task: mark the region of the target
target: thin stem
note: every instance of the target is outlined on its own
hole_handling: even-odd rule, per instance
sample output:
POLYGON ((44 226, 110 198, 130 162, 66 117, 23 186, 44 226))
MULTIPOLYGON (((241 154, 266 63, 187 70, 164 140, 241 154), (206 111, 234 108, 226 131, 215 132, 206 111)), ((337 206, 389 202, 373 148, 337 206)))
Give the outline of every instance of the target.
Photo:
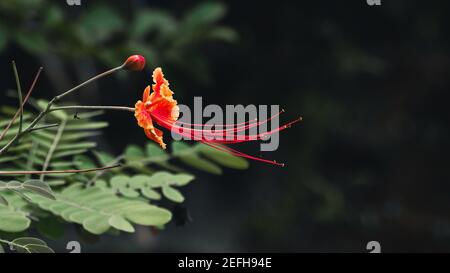
MULTIPOLYGON (((87 186, 89 187, 93 185, 95 181, 105 173, 105 171, 100 171, 96 173, 91 180, 88 181, 87 186)), ((118 164, 124 157, 124 155, 121 155, 117 157, 107 164, 118 164)))
POLYGON ((40 126, 35 127, 29 130, 29 132, 35 131, 43 129, 47 129, 55 127, 57 127, 60 125, 57 123, 53 124, 48 124, 40 126))
POLYGON ((50 109, 49 112, 60 110, 67 110, 74 109, 78 110, 80 109, 99 110, 116 110, 134 112, 135 110, 135 108, 122 106, 62 106, 60 107, 55 107, 50 109))
POLYGON ((84 82, 73 88, 65 92, 60 95, 57 96, 53 99, 56 101, 70 94, 84 86, 96 80, 111 74, 122 69, 123 69, 124 66, 122 65, 115 68, 111 69, 107 71, 97 75, 84 82))
POLYGON ((31 123, 26 130, 33 128, 50 110, 52 105, 64 97, 70 94, 84 86, 96 80, 111 74, 123 68, 123 65, 117 67, 97 75, 86 81, 69 90, 65 92, 60 95, 56 96, 49 102, 44 110, 40 112, 40 113, 31 123))
POLYGON ((2 239, 0 239, 0 243, 2 243, 6 244, 11 247, 11 246, 21 248, 19 247, 24 247, 22 246, 17 244, 12 242, 13 241, 9 241, 2 239))
MULTIPOLYGON (((28 154, 27 162, 26 167, 27 170, 31 170, 33 168, 35 156, 35 153, 39 145, 39 143, 34 140, 32 140, 32 146, 28 154)), ((26 180, 30 179, 32 175, 30 174, 28 174, 25 176, 26 180)))
POLYGON ((19 103, 19 128, 18 133, 19 135, 22 131, 23 123, 23 102, 22 91, 19 77, 15 61, 12 61, 13 70, 15 78, 17 88, 19 103))
MULTIPOLYGON (((60 141, 66 125, 66 121, 64 119, 59 126, 57 133, 49 150, 45 159, 45 161, 43 165, 42 171, 46 171, 49 165, 53 155, 60 141)), ((45 176, 45 172, 40 175, 40 180, 43 181, 45 176)))
POLYGON ((4 153, 21 137, 25 134, 31 131, 39 122, 44 117, 49 113, 53 104, 64 97, 70 94, 84 86, 96 80, 111 74, 124 68, 124 64, 97 75, 86 81, 67 91, 57 96, 50 100, 45 109, 41 111, 38 115, 22 133, 16 135, 10 142, 0 149, 0 155, 4 153))
MULTIPOLYGON (((31 94, 34 89, 36 83, 40 75, 43 68, 41 66, 38 71, 28 92, 23 101, 22 106, 23 107, 26 103, 31 94)), ((5 128, 0 135, 0 140, 2 140, 17 118, 20 112, 20 108, 15 114, 9 123, 5 128)))
POLYGON ((96 168, 77 170, 64 170, 44 171, 0 171, 0 175, 18 175, 37 174, 53 174, 74 173, 84 173, 98 171, 110 169, 120 167, 120 163, 115 165, 98 168, 96 168))

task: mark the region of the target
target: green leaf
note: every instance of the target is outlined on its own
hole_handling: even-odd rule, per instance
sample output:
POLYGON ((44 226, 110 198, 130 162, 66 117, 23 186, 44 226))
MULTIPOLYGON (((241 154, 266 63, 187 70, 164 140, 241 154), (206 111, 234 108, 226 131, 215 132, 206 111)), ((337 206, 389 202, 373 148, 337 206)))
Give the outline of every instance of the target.
POLYGON ((42 240, 37 238, 31 237, 20 237, 22 238, 18 238, 12 241, 13 244, 17 244, 23 246, 28 245, 26 244, 44 245, 48 245, 42 240))
POLYGON ((145 158, 144 152, 142 150, 139 146, 135 145, 130 145, 126 148, 125 153, 125 158, 129 161, 139 160, 145 158))
POLYGON ((99 235, 109 230, 110 226, 109 222, 108 221, 108 217, 104 215, 94 215, 83 221, 83 227, 88 231, 94 234, 99 235))
POLYGON ((0 206, 0 230, 2 231, 15 233, 13 232, 21 232, 25 230, 30 227, 31 221, 26 216, 26 214, 20 211, 15 211, 11 208, 10 207, 0 206))
POLYGON ((23 188, 30 191, 34 192, 43 196, 50 199, 56 199, 51 189, 48 185, 48 184, 39 180, 28 180, 23 183, 23 188))
POLYGON ((196 155, 186 155, 179 158, 184 162, 184 163, 194 168, 218 175, 222 174, 222 169, 215 164, 214 164, 204 159, 203 159, 196 155))
POLYGON ((29 244, 26 246, 29 253, 54 253, 54 252, 50 247, 42 245, 30 244, 29 244))
POLYGON ((125 214, 128 219, 138 224, 143 225, 147 225, 154 226, 166 224, 171 219, 172 215, 168 210, 156 207, 151 207, 145 208, 139 210, 133 211, 128 212, 125 214))
POLYGON ((249 165, 248 161, 243 158, 235 156, 206 145, 200 144, 202 145, 197 146, 197 147, 202 154, 203 155, 208 158, 226 167, 236 169, 246 169, 250 166, 249 165))
POLYGON ((173 178, 172 177, 174 183, 178 186, 184 186, 191 182, 194 178, 194 176, 187 174, 176 174, 178 175, 174 175, 173 178))
POLYGON ((110 181, 111 187, 114 189, 118 189, 123 188, 127 186, 130 180, 130 177, 123 175, 116 175, 118 176, 114 176, 110 181))
POLYGON ((226 12, 226 8, 224 4, 216 2, 205 2, 200 4, 193 9, 188 13, 184 19, 184 23, 189 25, 198 26, 207 24, 211 24, 223 18, 226 12))
POLYGON ((163 186, 162 189, 162 191, 165 197, 174 202, 180 203, 184 201, 184 198, 182 194, 176 189, 170 186, 163 186))
POLYGON ((81 142, 79 143, 67 144, 63 144, 58 146, 57 151, 66 150, 83 149, 90 149, 96 147, 96 143, 94 142, 81 142))
POLYGON ((163 11, 155 10, 149 10, 147 9, 138 11, 134 16, 135 20, 132 25, 130 34, 134 39, 141 38, 150 32, 155 31, 160 32, 167 35, 173 33, 176 29, 176 22, 173 17, 169 14, 163 11))
POLYGON ((231 43, 233 43, 237 41, 239 37, 236 31, 230 28, 221 26, 217 26, 219 27, 215 27, 208 32, 205 36, 205 38, 213 40, 219 40, 231 43))
POLYGON ((109 218, 109 224, 113 227, 119 230, 132 233, 135 231, 134 227, 131 225, 129 221, 120 216, 115 215, 109 218))
POLYGON ((8 202, 4 197, 0 195, 0 205, 8 206, 8 202))
POLYGON ((88 156, 82 155, 78 155, 74 156, 74 163, 78 165, 80 169, 87 169, 96 168, 97 166, 88 156))
POLYGON ((160 161, 167 160, 169 157, 167 153, 157 145, 153 143, 148 143, 145 148, 146 154, 152 161, 160 161))
POLYGON ((139 189, 145 186, 147 182, 149 179, 149 177, 145 175, 136 175, 132 177, 131 176, 129 183, 130 187, 134 189, 139 189))
POLYGON ((105 152, 94 151, 94 154, 97 159, 100 163, 101 165, 105 166, 109 165, 113 162, 115 158, 111 155, 105 152))
POLYGON ((154 190, 150 188, 142 188, 141 191, 144 196, 150 199, 156 200, 160 200, 161 199, 161 195, 157 192, 154 190))
POLYGON ((164 209, 154 206, 142 201, 125 199, 117 196, 97 187, 93 187, 85 188, 81 183, 75 183, 66 188, 60 193, 55 193, 56 200, 52 200, 44 198, 38 195, 31 195, 30 198, 42 209, 50 212, 61 217, 66 221, 81 224, 85 230, 97 235, 105 233, 113 227, 110 221, 111 217, 117 216, 111 221, 116 227, 120 227, 129 232, 131 230, 117 220, 119 216, 135 224, 148 225, 158 225, 167 223, 171 218, 171 213, 164 209))
POLYGON ((13 240, 12 243, 14 249, 20 253, 54 253, 54 251, 50 248, 49 248, 45 242, 39 239, 31 237, 23 237, 13 240))
MULTIPOLYGON (((101 129, 107 127, 109 123, 105 122, 95 122, 89 121, 91 122, 81 121, 76 121, 78 122, 73 122, 67 125, 65 130, 68 131, 87 130, 101 129)), ((56 112, 51 112, 53 113, 60 112, 58 111, 54 111, 56 112)))
POLYGON ((33 54, 38 55, 42 54, 49 50, 50 46, 48 42, 45 38, 46 37, 42 35, 38 32, 34 31, 35 32, 27 31, 19 31, 15 33, 15 39, 18 44, 24 49, 29 52, 33 54))
POLYGON ((126 187, 122 187, 120 188, 119 189, 119 193, 126 197, 133 198, 139 197, 139 192, 131 188, 126 187))
POLYGON ((80 38, 85 44, 92 45, 97 45, 101 42, 103 42, 112 37, 113 34, 118 32, 123 29, 125 23, 119 14, 112 8, 107 5, 98 4, 90 8, 85 11, 77 24, 77 32, 80 38))
POLYGON ((196 155, 193 148, 181 142, 173 142, 172 146, 173 154, 186 164, 194 168, 202 170, 214 174, 218 174, 216 175, 222 174, 221 168, 215 164, 208 161, 196 155))

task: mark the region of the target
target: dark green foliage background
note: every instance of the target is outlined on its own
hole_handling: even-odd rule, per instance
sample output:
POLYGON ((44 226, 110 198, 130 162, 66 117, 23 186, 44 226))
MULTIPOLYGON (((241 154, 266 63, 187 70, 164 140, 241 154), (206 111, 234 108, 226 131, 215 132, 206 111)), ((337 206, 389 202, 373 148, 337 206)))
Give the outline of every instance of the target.
MULTIPOLYGON (((82 7, 69 7, 63 3, 54 5, 64 14, 60 21, 47 14, 48 1, 11 10, 11 2, 28 2, 24 1, 3 1, 0 5, 0 59, 1 91, 15 87, 9 63, 15 57, 24 81, 30 81, 38 66, 44 65, 46 72, 34 95, 47 98, 134 53, 144 53, 149 63, 147 72, 103 80, 87 88, 72 99, 82 104, 133 105, 150 79, 150 70, 157 65, 163 66, 179 101, 189 105, 193 96, 203 96, 204 104, 279 104, 287 110, 286 119, 295 118, 300 114, 304 117, 303 123, 283 133, 279 150, 263 156, 286 162, 288 167, 281 168, 255 163, 246 171, 226 171, 222 177, 199 173, 195 182, 186 187, 184 206, 172 208, 183 223, 187 212, 194 221, 180 228, 172 224, 156 236, 144 229, 136 236, 107 237, 94 244, 83 244, 87 251, 364 251, 367 241, 379 240, 383 251, 450 251, 450 190, 446 151, 449 147, 449 117, 444 96, 449 86, 449 1, 383 1, 380 7, 367 6, 366 1, 262 1, 226 1, 227 13, 218 23, 207 15, 221 16, 223 9, 194 14, 199 23, 191 23, 197 31, 190 32, 182 18, 199 1, 83 1, 82 7), (167 20, 151 29, 141 38, 132 38, 134 19, 144 8, 161 9, 182 24, 173 29, 167 20), (99 5, 107 6, 90 21, 89 16, 99 5), (215 26, 225 26, 235 30, 219 28, 218 32, 210 31, 215 26), (113 19, 111 9, 122 19, 113 19), (22 37, 12 37, 11 33, 22 33, 22 37)), ((100 148, 119 155, 129 143, 143 145, 146 140, 133 118, 122 113, 109 113, 104 117, 110 124, 100 142, 100 148)), ((257 145, 245 145, 244 151, 258 153, 257 145)), ((16 103, 0 93, 0 102, 16 103)), ((70 232, 65 235, 67 241, 77 237, 70 232)), ((64 241, 52 242, 63 249, 64 241)))

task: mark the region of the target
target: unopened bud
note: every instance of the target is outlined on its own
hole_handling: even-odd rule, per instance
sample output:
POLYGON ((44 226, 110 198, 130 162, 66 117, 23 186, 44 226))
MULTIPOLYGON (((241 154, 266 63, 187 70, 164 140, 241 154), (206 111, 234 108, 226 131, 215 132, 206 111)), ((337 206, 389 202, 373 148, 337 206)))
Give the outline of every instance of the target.
POLYGON ((123 67, 125 69, 133 71, 140 71, 144 69, 146 62, 144 57, 140 55, 132 55, 124 62, 123 67))

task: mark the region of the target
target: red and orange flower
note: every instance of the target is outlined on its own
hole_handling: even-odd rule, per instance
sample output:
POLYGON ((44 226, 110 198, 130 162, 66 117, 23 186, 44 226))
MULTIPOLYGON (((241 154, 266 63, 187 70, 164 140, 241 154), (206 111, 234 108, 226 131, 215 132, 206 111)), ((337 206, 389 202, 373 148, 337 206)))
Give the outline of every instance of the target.
POLYGON ((202 124, 190 124, 178 121, 179 113, 177 102, 173 97, 173 93, 169 87, 169 82, 165 79, 161 68, 156 68, 153 73, 153 83, 152 88, 148 87, 144 90, 143 99, 138 101, 135 106, 135 116, 139 126, 143 128, 147 137, 157 143, 164 149, 167 147, 163 140, 163 132, 154 126, 153 120, 159 125, 188 139, 198 141, 217 149, 234 155, 272 164, 284 166, 284 164, 274 161, 248 155, 233 149, 222 144, 229 144, 252 141, 261 140, 270 135, 283 130, 289 127, 293 124, 301 120, 301 117, 273 130, 263 133, 238 137, 238 133, 243 132, 268 122, 285 111, 283 111, 265 120, 261 121, 256 120, 234 125, 216 125, 216 129, 205 129, 202 124), (218 128, 227 128, 225 129, 217 129, 218 128))
POLYGON ((165 150, 166 146, 163 140, 163 132, 160 130, 154 127, 152 117, 157 116, 161 119, 163 119, 165 124, 173 124, 178 119, 179 111, 176 100, 173 99, 173 93, 169 87, 169 82, 165 79, 161 68, 156 68, 153 73, 153 78, 154 84, 151 86, 153 91, 150 95, 150 86, 147 86, 144 91, 142 101, 140 99, 135 106, 135 116, 140 127, 144 128, 146 136, 156 142, 165 150))

